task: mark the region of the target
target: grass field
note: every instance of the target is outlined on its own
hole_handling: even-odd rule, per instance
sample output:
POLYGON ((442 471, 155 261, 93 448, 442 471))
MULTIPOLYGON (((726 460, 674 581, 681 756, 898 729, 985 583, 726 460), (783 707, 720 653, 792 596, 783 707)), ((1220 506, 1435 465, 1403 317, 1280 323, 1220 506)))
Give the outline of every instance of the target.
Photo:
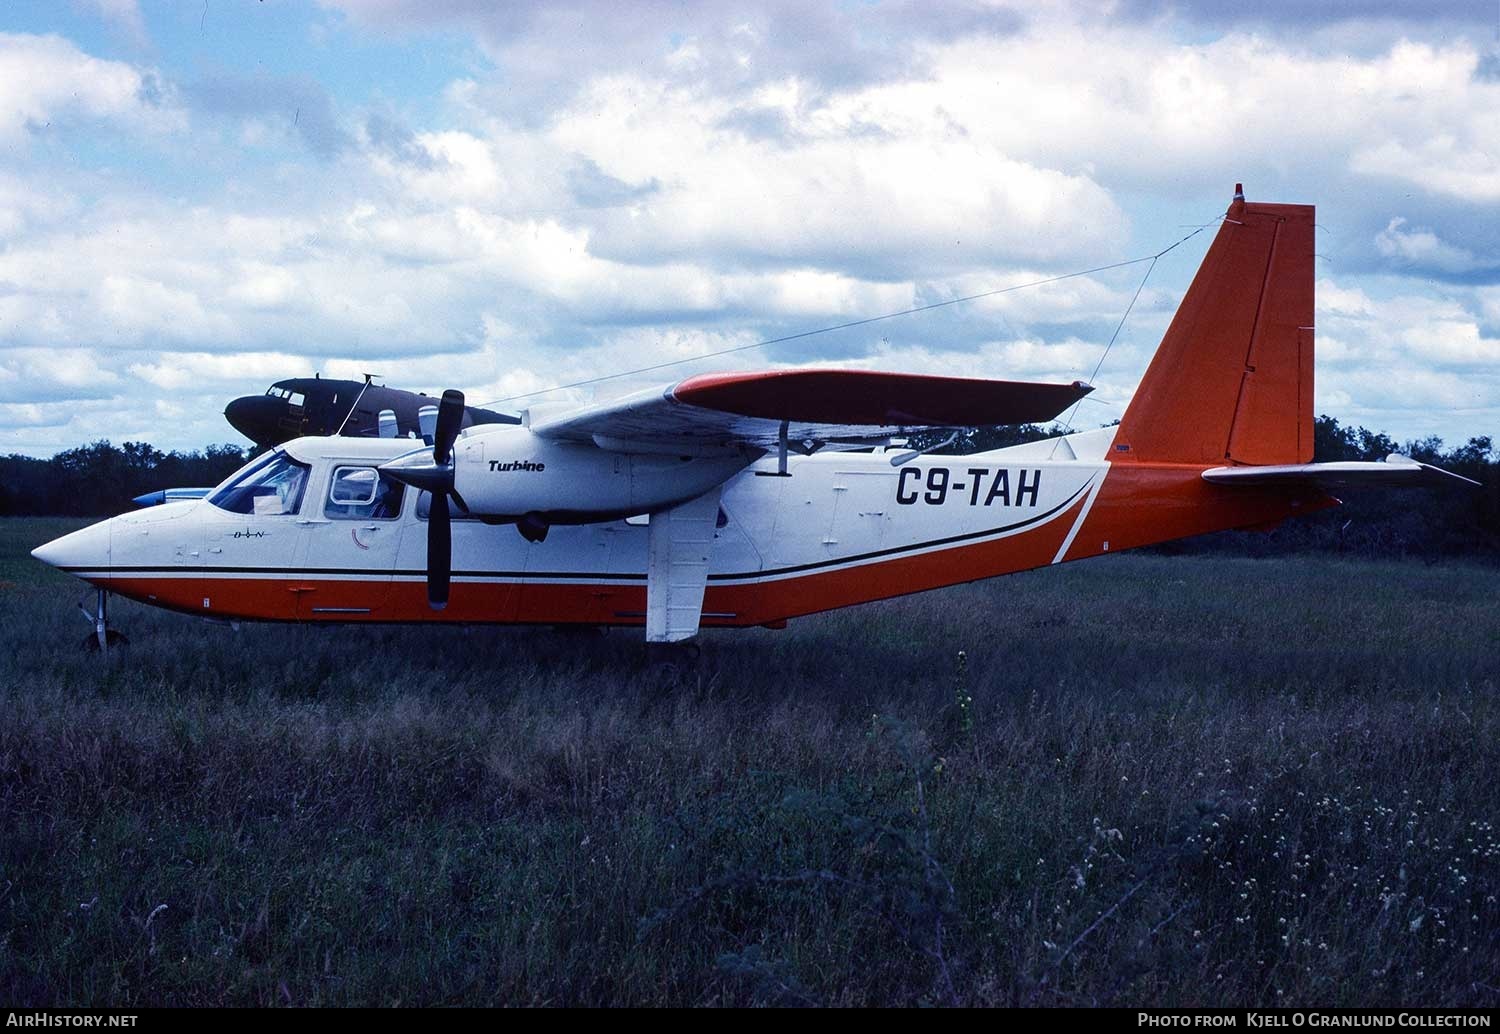
POLYGON ((592 638, 534 629, 224 627, 117 602, 113 616, 133 642, 107 660, 82 652, 81 583, 42 568, 25 551, 71 524, 12 518, 0 535, 0 1002, 12 1005, 582 1003, 1500 1005, 1500 699, 1500 569, 1470 566, 1122 556, 796 621, 788 630, 709 633, 693 669, 649 664, 635 632, 592 638))

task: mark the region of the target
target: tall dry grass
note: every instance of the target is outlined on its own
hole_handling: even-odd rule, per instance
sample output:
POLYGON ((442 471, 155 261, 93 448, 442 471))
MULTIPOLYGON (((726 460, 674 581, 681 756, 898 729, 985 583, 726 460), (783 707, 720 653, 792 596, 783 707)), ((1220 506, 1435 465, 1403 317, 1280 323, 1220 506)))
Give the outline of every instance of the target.
POLYGON ((1500 953, 1500 846, 1493 781, 1500 755, 1500 572, 1482 567, 1123 556, 806 619, 785 630, 709 633, 697 666, 653 665, 632 631, 597 638, 532 629, 219 627, 122 603, 115 612, 133 644, 104 662, 75 648, 88 630, 73 607, 84 587, 24 557, 57 526, 12 519, 0 536, 0 1000, 12 1004, 464 1003, 1496 1004, 1500 953))

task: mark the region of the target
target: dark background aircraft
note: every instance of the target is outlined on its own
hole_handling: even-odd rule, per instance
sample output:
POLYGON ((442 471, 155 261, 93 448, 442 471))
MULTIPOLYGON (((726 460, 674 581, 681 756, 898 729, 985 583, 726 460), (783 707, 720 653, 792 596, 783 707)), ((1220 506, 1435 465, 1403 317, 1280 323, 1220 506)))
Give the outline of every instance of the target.
MULTIPOLYGON (((428 437, 433 431, 439 398, 361 381, 314 378, 294 378, 277 381, 262 395, 243 396, 230 402, 223 413, 231 424, 263 449, 305 435, 338 435, 370 437, 428 437), (430 416, 425 418, 422 411, 430 409, 430 416)), ((520 418, 473 406, 466 408, 462 427, 490 423, 518 424, 520 418)))

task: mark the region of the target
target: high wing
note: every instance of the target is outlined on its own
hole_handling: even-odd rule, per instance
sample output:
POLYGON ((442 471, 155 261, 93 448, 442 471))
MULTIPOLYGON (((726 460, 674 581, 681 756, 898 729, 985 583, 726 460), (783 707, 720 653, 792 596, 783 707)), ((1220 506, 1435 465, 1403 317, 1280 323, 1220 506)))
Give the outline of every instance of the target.
POLYGON ((1341 489, 1367 487, 1429 487, 1460 484, 1479 485, 1476 481, 1399 454, 1391 454, 1382 462, 1351 461, 1287 465, 1217 467, 1203 471, 1202 478, 1212 483, 1227 485, 1263 485, 1268 484, 1309 485, 1324 489, 1341 489))
POLYGON ((603 404, 532 419, 531 432, 546 438, 592 442, 603 448, 624 452, 687 448, 697 452, 751 448, 770 449, 789 441, 795 447, 876 440, 916 430, 1045 422, 1054 418, 1093 389, 1085 383, 1052 384, 850 370, 790 370, 694 376, 667 387, 648 390, 603 404))

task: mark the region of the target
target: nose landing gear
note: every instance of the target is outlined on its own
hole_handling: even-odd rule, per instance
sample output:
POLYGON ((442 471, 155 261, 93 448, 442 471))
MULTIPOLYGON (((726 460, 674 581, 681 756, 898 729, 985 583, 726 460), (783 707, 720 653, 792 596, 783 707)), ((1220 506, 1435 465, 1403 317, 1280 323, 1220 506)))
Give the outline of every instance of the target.
POLYGON ((81 645, 87 652, 97 652, 120 646, 128 645, 128 638, 116 629, 109 628, 107 622, 107 609, 108 591, 99 588, 96 592, 96 605, 92 614, 81 600, 78 607, 86 619, 93 627, 93 631, 84 639, 81 645))

